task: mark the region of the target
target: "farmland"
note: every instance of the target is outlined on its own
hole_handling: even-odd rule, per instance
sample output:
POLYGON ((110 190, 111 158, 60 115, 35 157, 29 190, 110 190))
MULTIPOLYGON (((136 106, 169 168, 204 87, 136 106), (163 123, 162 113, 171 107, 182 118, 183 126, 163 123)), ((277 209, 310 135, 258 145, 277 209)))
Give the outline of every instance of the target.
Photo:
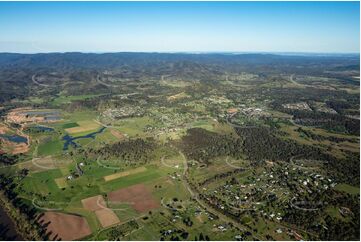
MULTIPOLYGON (((17 226, 27 239, 61 240, 341 240, 359 240, 359 80, 354 79, 358 59, 354 57, 300 57, 250 55, 206 55, 176 54, 168 56, 161 54, 141 54, 143 61, 134 60, 131 53, 126 59, 127 65, 119 64, 123 56, 115 54, 112 66, 102 59, 103 67, 65 65, 41 66, 32 61, 21 73, 29 73, 20 79, 12 68, 0 69, 4 77, 13 78, 31 91, 3 93, 0 113, 0 186, 17 226), (353 69, 333 76, 335 66, 353 69), (284 61, 290 61, 287 68, 283 65, 284 61), (309 64, 317 61, 317 67, 309 64)), ((49 54, 43 58, 60 58, 49 54)), ((95 58, 106 58, 100 55, 95 58)))

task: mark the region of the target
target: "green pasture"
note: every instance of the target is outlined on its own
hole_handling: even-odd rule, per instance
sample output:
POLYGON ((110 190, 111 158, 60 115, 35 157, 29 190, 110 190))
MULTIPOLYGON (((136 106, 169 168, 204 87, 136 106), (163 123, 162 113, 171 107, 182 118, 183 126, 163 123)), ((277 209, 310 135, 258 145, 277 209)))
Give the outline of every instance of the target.
POLYGON ((61 139, 57 137, 52 137, 50 141, 46 141, 42 142, 38 145, 38 155, 40 156, 55 155, 61 153, 63 148, 63 141, 59 140, 61 139))
POLYGON ((105 94, 88 94, 86 95, 74 95, 68 96, 62 95, 59 97, 55 98, 52 102, 52 104, 57 106, 59 105, 68 104, 72 102, 73 101, 85 100, 86 99, 100 96, 105 94))
POLYGON ((133 118, 123 119, 118 121, 114 123, 116 129, 125 134, 132 137, 137 136, 143 136, 145 135, 144 128, 148 125, 156 124, 154 120, 148 117, 136 117, 138 118, 133 118))
POLYGON ((354 195, 359 194, 360 192, 360 188, 358 187, 352 186, 345 183, 341 183, 341 184, 336 185, 334 189, 338 191, 344 192, 347 193, 354 195))

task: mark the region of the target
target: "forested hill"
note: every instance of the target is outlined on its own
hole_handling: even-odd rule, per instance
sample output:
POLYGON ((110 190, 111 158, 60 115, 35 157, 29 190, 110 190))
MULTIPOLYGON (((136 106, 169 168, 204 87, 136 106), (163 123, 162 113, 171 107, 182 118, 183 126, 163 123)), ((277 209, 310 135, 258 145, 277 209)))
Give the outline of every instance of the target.
POLYGON ((132 52, 110 53, 97 54, 95 53, 87 53, 71 52, 69 53, 26 54, 6 53, 0 53, 0 68, 16 67, 27 68, 55 68, 60 69, 83 68, 114 68, 125 65, 133 67, 140 67, 164 65, 171 63, 182 63, 185 65, 188 63, 196 63, 202 65, 217 65, 223 68, 228 68, 256 66, 267 66, 271 65, 292 67, 293 66, 315 68, 319 68, 326 64, 330 68, 340 68, 339 63, 344 63, 343 68, 359 69, 359 55, 286 55, 264 54, 232 54, 220 53, 198 54, 176 53, 136 53, 132 52))

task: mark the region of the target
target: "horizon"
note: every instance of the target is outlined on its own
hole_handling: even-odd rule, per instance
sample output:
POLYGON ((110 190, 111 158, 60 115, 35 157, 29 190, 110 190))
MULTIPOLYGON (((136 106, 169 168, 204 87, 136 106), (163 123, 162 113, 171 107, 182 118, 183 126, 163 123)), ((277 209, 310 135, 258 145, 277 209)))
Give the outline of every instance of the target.
POLYGON ((360 23, 359 2, 0 2, 0 52, 29 54, 42 53, 60 53, 71 52, 104 53, 124 52, 181 53, 197 52, 202 53, 294 53, 341 54, 360 53, 360 23))
POLYGON ((138 54, 136 53, 143 54, 186 54, 201 55, 212 54, 235 55, 245 55, 249 54, 270 55, 277 55, 300 56, 339 56, 352 55, 352 56, 356 55, 360 56, 360 52, 286 52, 288 51, 280 52, 254 51, 172 51, 114 51, 103 52, 81 51, 67 51, 63 52, 59 51, 55 51, 53 52, 35 52, 31 53, 19 52, 0 52, 0 54, 11 54, 28 55, 51 54, 76 54, 74 53, 81 54, 114 54, 131 53, 138 54))

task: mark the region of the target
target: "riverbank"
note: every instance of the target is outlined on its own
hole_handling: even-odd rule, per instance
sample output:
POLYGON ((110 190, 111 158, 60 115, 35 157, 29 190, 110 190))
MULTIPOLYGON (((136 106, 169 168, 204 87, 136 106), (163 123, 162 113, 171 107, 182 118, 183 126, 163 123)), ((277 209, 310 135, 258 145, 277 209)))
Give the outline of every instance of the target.
POLYGON ((7 230, 7 231, 1 233, 0 238, 3 240, 19 240, 23 241, 25 239, 24 238, 17 228, 16 223, 10 214, 10 209, 9 211, 8 204, 3 200, 5 199, 1 193, 0 198, 0 216, 1 220, 0 225, 3 228, 7 230))
MULTIPOLYGON (((1 190, 0 195, 0 210, 1 224, 7 227, 8 231, 7 234, 15 236, 12 240, 22 240, 20 241, 29 240, 42 240, 31 224, 25 217, 18 209, 13 207, 12 205, 5 196, 1 190)), ((5 238, 0 238, 3 239, 5 238)))

